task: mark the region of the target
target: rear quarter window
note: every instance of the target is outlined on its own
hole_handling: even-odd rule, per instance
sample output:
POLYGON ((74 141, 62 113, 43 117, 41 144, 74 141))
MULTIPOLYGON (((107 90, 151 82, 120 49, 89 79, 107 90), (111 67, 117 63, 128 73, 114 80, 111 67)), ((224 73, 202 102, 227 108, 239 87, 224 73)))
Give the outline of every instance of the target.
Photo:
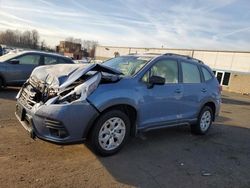
POLYGON ((202 71, 205 81, 211 80, 213 77, 211 74, 206 68, 202 67, 202 69, 201 67, 202 71))
POLYGON ((57 64, 57 58, 52 56, 44 56, 44 64, 46 65, 57 64))
POLYGON ((61 64, 73 64, 73 63, 70 59, 60 58, 59 56, 58 61, 58 63, 61 64))

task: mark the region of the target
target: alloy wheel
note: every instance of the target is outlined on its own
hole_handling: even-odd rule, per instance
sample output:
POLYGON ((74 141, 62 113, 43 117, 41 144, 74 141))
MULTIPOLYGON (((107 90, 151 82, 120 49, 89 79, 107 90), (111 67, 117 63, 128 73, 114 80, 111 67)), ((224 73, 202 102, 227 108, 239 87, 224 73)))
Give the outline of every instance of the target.
POLYGON ((121 118, 117 117, 113 117, 105 121, 105 122, 101 127, 98 138, 99 143, 103 150, 113 150, 120 146, 120 145, 123 141, 126 133, 126 127, 124 122, 121 118))
POLYGON ((204 112, 201 117, 200 122, 200 127, 202 131, 206 131, 209 127, 211 123, 212 117, 211 112, 209 111, 204 111, 204 112))

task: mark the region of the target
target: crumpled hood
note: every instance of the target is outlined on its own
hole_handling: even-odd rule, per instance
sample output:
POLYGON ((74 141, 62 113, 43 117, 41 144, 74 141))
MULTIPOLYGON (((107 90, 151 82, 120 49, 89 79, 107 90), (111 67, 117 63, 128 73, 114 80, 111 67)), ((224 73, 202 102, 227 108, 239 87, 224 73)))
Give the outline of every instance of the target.
POLYGON ((54 88, 58 88, 60 90, 65 88, 71 84, 83 75, 90 71, 95 71, 104 72, 117 75, 121 75, 122 73, 116 70, 106 66, 99 64, 56 64, 58 65, 53 65, 41 66, 34 69, 31 75, 31 79, 33 76, 35 79, 47 84, 54 88))

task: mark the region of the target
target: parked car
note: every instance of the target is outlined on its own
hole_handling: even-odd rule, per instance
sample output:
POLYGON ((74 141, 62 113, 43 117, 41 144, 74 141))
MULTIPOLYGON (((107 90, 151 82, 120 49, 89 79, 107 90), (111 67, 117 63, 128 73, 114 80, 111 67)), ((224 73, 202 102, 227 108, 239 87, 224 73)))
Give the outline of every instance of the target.
POLYGON ((4 50, 2 46, 0 44, 0 55, 1 57, 4 53, 4 50))
POLYGON ((73 64, 74 62, 68 58, 65 57, 57 54, 41 52, 37 51, 21 51, 23 52, 19 52, 15 53, 11 52, 0 57, 0 88, 7 86, 18 86, 23 84, 29 77, 34 68, 41 65, 63 64, 73 64))
POLYGON ((122 56, 108 60, 102 64, 79 64, 75 66, 70 65, 42 67, 36 68, 33 72, 31 76, 23 86, 17 96, 17 101, 16 116, 25 129, 29 131, 32 138, 37 137, 44 140, 62 144, 80 142, 87 140, 90 145, 96 153, 104 156, 111 155, 120 150, 129 137, 141 132, 173 126, 186 125, 190 125, 192 132, 199 134, 206 134, 215 118, 219 114, 221 99, 221 88, 211 69, 200 61, 186 56, 171 54, 156 56, 142 56, 138 55, 122 56))

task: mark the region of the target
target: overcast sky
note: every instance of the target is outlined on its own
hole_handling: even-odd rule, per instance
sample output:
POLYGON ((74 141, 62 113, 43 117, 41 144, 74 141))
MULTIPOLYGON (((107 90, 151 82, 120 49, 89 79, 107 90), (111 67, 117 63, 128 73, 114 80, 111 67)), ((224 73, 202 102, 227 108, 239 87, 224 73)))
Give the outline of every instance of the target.
POLYGON ((61 40, 71 36, 77 38, 92 40, 96 40, 102 45, 130 46, 139 47, 159 47, 163 46, 169 48, 219 49, 222 50, 250 50, 250 0, 177 0, 92 0, 0 0, 0 30, 11 29, 25 30, 28 29, 35 29, 39 31, 42 39, 45 39, 47 44, 52 45, 56 45, 61 40))

